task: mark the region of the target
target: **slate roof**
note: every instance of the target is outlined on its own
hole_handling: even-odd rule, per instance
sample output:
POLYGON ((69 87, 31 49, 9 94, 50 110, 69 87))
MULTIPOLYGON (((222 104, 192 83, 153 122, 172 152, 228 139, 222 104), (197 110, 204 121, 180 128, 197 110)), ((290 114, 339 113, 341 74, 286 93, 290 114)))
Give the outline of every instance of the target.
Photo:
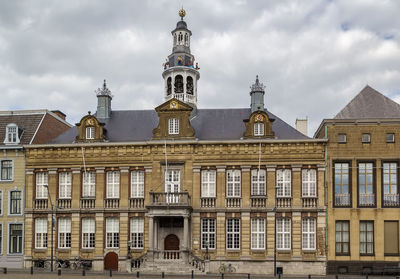
POLYGON ((400 105, 394 101, 367 85, 364 89, 349 102, 335 117, 335 119, 363 119, 367 118, 371 119, 376 118, 400 118, 400 105))
MULTIPOLYGON (((250 108, 239 108, 235 109, 198 109, 191 115, 191 124, 195 130, 195 137, 200 140, 238 140, 243 137, 245 129, 244 119, 248 119, 251 113, 250 108)), ((107 119, 99 119, 99 121, 105 123, 106 135, 108 141, 113 142, 145 141, 151 140, 153 135, 152 130, 158 126, 158 116, 156 111, 152 110, 128 110, 126 111, 112 111, 111 118, 107 119)), ((274 114, 267 112, 270 118, 275 119, 272 126, 276 139, 309 139, 308 137, 299 132, 274 114)), ((73 143, 77 134, 77 128, 74 127, 69 130, 51 142, 53 143, 73 143)))

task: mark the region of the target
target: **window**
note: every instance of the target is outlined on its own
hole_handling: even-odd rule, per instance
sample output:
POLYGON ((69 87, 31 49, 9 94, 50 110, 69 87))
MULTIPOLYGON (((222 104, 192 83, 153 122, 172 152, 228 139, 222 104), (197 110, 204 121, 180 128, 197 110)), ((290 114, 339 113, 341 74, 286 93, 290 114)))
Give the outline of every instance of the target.
POLYGON ((120 173, 117 171, 108 171, 107 174, 107 186, 106 184, 107 192, 107 198, 119 198, 119 189, 120 177, 120 173))
POLYGON ((60 172, 59 175, 59 198, 62 199, 70 199, 71 197, 71 192, 72 178, 71 172, 60 172))
POLYGON ((95 127, 86 127, 86 139, 94 139, 95 137, 95 127))
POLYGON ((264 123, 254 123, 254 136, 264 136, 264 123))
POLYGON ((131 174, 131 198, 144 198, 144 171, 140 171, 142 170, 138 171, 132 171, 131 174))
POLYGON ((305 250, 315 250, 316 248, 316 219, 314 218, 306 218, 302 219, 302 249, 305 250))
POLYGON ((286 250, 291 249, 291 219, 287 218, 278 218, 277 220, 276 218, 277 232, 277 249, 280 250, 286 250))
POLYGON ((115 218, 107 218, 106 221, 106 248, 118 248, 119 246, 119 219, 115 218))
POLYGON ((375 204, 374 182, 374 178, 373 163, 359 163, 358 166, 359 177, 358 181, 359 201, 359 206, 374 206, 375 204))
POLYGON ((22 195, 21 191, 17 190, 13 190, 15 191, 10 191, 10 204, 9 213, 12 214, 20 214, 22 213, 21 208, 22 199, 22 195))
POLYGON ((387 255, 393 255, 398 256, 399 252, 399 225, 398 221, 384 221, 384 254, 387 255))
POLYGON ((371 139, 370 138, 370 134, 366 133, 362 134, 362 143, 370 143, 371 139))
POLYGON ((168 122, 169 122, 168 127, 168 132, 170 135, 174 135, 179 134, 179 119, 175 118, 170 118, 168 122))
POLYGON ((254 196, 265 196, 266 194, 266 171, 263 169, 253 169, 251 172, 251 195, 254 196))
POLYGON ((387 133, 386 136, 386 142, 389 143, 394 143, 395 141, 395 134, 393 133, 387 133))
POLYGON ((215 249, 216 247, 216 222, 215 218, 203 218, 201 222, 201 248, 204 249, 215 249))
POLYGON ((48 189, 46 188, 48 185, 48 173, 46 172, 40 172, 36 173, 36 199, 47 199, 48 197, 48 189))
POLYGON ((1 163, 1 180, 5 180, 8 181, 13 179, 13 167, 12 160, 2 160, 1 163))
MULTIPOLYGON (((0 217, 3 213, 3 210, 2 212, 3 206, 3 193, 1 189, 0 191, 0 217)), ((0 249, 0 253, 1 255, 1 251, 0 249)))
POLYGON ((335 197, 334 198, 335 206, 351 206, 350 184, 349 175, 349 164, 347 163, 335 163, 334 166, 334 184, 335 194, 334 192, 335 197))
POLYGON ((35 219, 35 248, 47 248, 47 219, 43 218, 39 218, 35 219))
POLYGON ((229 197, 240 197, 241 195, 241 171, 239 170, 227 170, 226 174, 227 178, 227 191, 226 196, 229 197))
POLYGON ((252 218, 251 221, 251 249, 265 249, 265 219, 263 218, 252 218))
POLYGON ((374 225, 373 221, 360 221, 360 255, 372 255, 374 252, 374 225))
POLYGON ((23 225, 21 224, 9 224, 9 253, 12 254, 20 254, 22 253, 23 241, 23 225))
POLYGON ((70 248, 71 246, 71 219, 69 218, 59 218, 58 221, 58 247, 61 248, 70 248))
POLYGON ((336 254, 339 255, 349 255, 350 251, 349 252, 350 242, 349 225, 349 221, 336 221, 336 234, 335 238, 336 246, 336 254))
POLYGON ((347 138, 346 134, 338 134, 338 143, 345 143, 347 142, 347 138))
POLYGON ((238 218, 231 218, 227 219, 227 249, 240 249, 240 219, 238 218))
POLYGON ((19 143, 18 130, 18 126, 15 124, 8 124, 6 128, 6 136, 4 142, 5 143, 12 143, 16 144, 19 143))
POLYGON ((174 192, 179 192, 180 190, 180 170, 178 169, 169 169, 166 171, 165 184, 165 191, 169 193, 174 192))
POLYGON ((83 173, 83 180, 82 178, 83 183, 82 195, 84 197, 95 197, 95 187, 96 177, 96 173, 91 171, 88 171, 83 173))
POLYGON ((131 218, 130 228, 130 232, 131 248, 134 249, 143 249, 144 247, 144 219, 142 218, 131 218))
POLYGON ((201 191, 201 197, 216 197, 216 171, 214 170, 202 170, 201 175, 201 182, 202 186, 201 191))
POLYGON ((1 223, 0 224, 0 255, 4 254, 3 253, 2 247, 3 248, 2 244, 3 236, 2 238, 3 232, 3 227, 1 223))
POLYGON ((291 197, 291 170, 287 169, 280 169, 276 171, 277 177, 277 197, 291 197))
POLYGON ((93 218, 82 218, 82 248, 86 249, 95 248, 95 219, 93 218))
POLYGON ((317 195, 316 191, 317 185, 317 173, 316 169, 303 169, 302 172, 302 197, 316 197, 317 195))
POLYGON ((398 183, 397 172, 398 164, 395 162, 391 162, 389 163, 383 163, 383 205, 386 206, 398 206, 400 205, 398 189, 398 183))

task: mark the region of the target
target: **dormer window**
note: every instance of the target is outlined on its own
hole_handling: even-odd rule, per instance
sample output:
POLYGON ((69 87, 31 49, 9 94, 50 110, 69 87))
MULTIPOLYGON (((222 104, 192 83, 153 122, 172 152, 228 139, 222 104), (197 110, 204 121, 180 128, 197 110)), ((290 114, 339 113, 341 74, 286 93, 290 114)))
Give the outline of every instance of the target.
POLYGON ((6 136, 4 142, 4 143, 9 144, 18 144, 20 141, 18 135, 18 126, 15 124, 8 124, 6 128, 6 136))
POLYGON ((264 136, 264 123, 254 123, 254 136, 264 136))
POLYGON ((95 137, 95 127, 86 127, 86 138, 87 140, 92 139, 96 138, 95 137))
POLYGON ((168 127, 169 127, 168 129, 168 133, 171 135, 175 135, 179 134, 179 119, 175 118, 170 118, 168 122, 169 122, 168 127))

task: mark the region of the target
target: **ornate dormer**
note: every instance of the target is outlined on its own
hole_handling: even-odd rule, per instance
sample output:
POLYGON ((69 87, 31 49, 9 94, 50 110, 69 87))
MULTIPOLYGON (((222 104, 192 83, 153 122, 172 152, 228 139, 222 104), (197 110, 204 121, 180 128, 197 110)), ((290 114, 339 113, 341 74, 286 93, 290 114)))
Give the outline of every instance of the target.
POLYGON ((9 123, 6 127, 6 135, 4 140, 4 144, 10 145, 15 144, 19 144, 21 136, 22 136, 23 130, 18 127, 17 124, 13 123, 9 123))
POLYGON ((88 115, 87 115, 82 118, 80 122, 76 124, 78 131, 78 135, 76 138, 75 142, 95 142, 104 141, 105 139, 105 134, 104 123, 100 123, 96 117, 92 115, 91 114, 89 110, 88 115))
POLYGON ((190 51, 190 38, 192 34, 188 28, 186 23, 183 19, 187 13, 182 9, 178 12, 181 19, 177 24, 176 28, 172 31, 173 45, 172 53, 168 57, 165 63, 163 64, 164 68, 163 76, 165 85, 165 100, 169 100, 175 98, 192 106, 193 107, 197 107, 197 81, 199 80, 200 76, 198 64, 194 62, 195 58, 190 51))
POLYGON ((264 98, 265 90, 264 92, 265 87, 262 82, 261 84, 259 81, 258 75, 257 74, 255 83, 250 87, 251 89, 250 93, 251 99, 251 111, 252 113, 258 110, 264 111, 264 98))
POLYGON ((193 108, 187 104, 176 99, 172 99, 155 108, 155 109, 158 114, 159 120, 158 126, 153 131, 153 139, 190 139, 194 138, 195 132, 192 126, 191 126, 189 118, 193 108))

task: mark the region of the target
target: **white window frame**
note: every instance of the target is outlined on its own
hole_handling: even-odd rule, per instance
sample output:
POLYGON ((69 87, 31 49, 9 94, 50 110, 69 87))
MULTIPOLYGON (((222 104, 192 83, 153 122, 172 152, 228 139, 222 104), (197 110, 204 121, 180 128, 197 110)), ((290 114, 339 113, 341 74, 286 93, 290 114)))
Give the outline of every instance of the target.
POLYGON ((206 198, 210 198, 208 197, 215 198, 216 196, 216 170, 202 170, 201 173, 201 197, 206 198))
POLYGON ((179 134, 179 119, 177 118, 172 118, 168 119, 168 134, 171 135, 175 135, 179 134))
POLYGON ((35 221, 35 248, 38 249, 47 249, 48 243, 48 220, 45 218, 36 218, 35 221), (40 236, 40 243, 38 243, 38 233, 40 236), (39 230, 40 228, 40 232, 39 230))
POLYGON ((87 140, 94 139, 95 139, 95 127, 91 126, 87 127, 86 127, 85 131, 86 137, 87 140))
POLYGON ((48 189, 43 185, 47 185, 48 188, 48 184, 48 172, 37 172, 36 175, 36 199, 48 199, 48 189))
POLYGON ((23 191, 19 189, 16 187, 14 187, 14 188, 8 191, 8 216, 22 216, 23 214, 23 191), (12 204, 12 200, 11 197, 12 192, 20 192, 20 198, 19 202, 20 213, 11 213, 12 204))
POLYGON ((260 122, 256 123, 254 123, 254 136, 264 136, 265 132, 264 134, 264 123, 260 122))
POLYGON ((386 143, 394 143, 395 141, 395 134, 393 133, 387 133, 386 136, 386 143))
POLYGON ((106 218, 106 244, 106 248, 119 248, 119 219, 115 217, 109 217, 111 218, 106 218))
POLYGON ((24 223, 22 222, 10 222, 9 224, 8 222, 8 227, 7 244, 7 254, 12 255, 22 255, 24 252, 24 223), (17 238, 21 237, 21 248, 20 246, 21 252, 13 253, 12 254, 10 250, 11 248, 10 243, 11 237, 10 233, 11 231, 10 227, 12 226, 10 225, 21 225, 22 231, 22 235, 17 238))
POLYGON ((370 143, 371 141, 371 134, 367 133, 363 133, 362 136, 362 143, 370 143))
POLYGON ((72 197, 72 173, 70 172, 59 172, 59 198, 62 199, 71 199, 72 197))
POLYGON ((235 169, 230 169, 226 171, 226 197, 241 197, 241 170, 235 169))
POLYGON ((95 218, 90 218, 86 217, 81 219, 82 229, 82 244, 81 242, 82 249, 94 249, 95 247, 95 229, 96 231, 95 222, 95 218))
POLYGON ((215 250, 216 248, 216 219, 214 218, 202 218, 201 221, 201 247, 202 251, 207 249, 207 243, 208 245, 208 249, 211 250, 215 250))
POLYGON ((5 144, 19 144, 20 142, 19 136, 18 133, 19 130, 17 125, 15 123, 11 123, 6 126, 6 133, 4 141, 5 144), (11 139, 10 141, 10 137, 11 135, 11 139), (14 131, 11 131, 12 130, 14 131))
POLYGON ((106 198, 120 198, 120 172, 118 171, 108 171, 106 177, 106 198))
POLYGON ((316 219, 314 218, 303 218, 302 221, 302 250, 316 250, 316 219))
POLYGON ((339 133, 338 136, 338 143, 346 143, 347 141, 347 135, 343 133, 339 133))
POLYGON ((14 161, 11 159, 4 159, 0 160, 0 181, 5 181, 10 182, 14 180, 14 161), (2 179, 3 166, 3 162, 6 161, 11 161, 11 178, 9 179, 2 179))
POLYGON ((240 218, 228 218, 226 221, 226 249, 229 250, 240 250, 241 245, 241 238, 240 231, 241 233, 240 226, 240 218))
POLYGON ((277 184, 276 195, 278 197, 285 197, 287 198, 291 197, 291 170, 289 169, 278 169, 276 172, 276 186, 277 184))
POLYGON ((265 227, 266 229, 265 222, 265 218, 251 218, 251 249, 254 250, 265 250, 265 227))
POLYGON ((130 218, 130 233, 131 249, 144 249, 144 218, 140 217, 130 218))
POLYGON ((70 249, 71 247, 71 218, 61 217, 62 218, 58 218, 58 248, 61 249, 70 249))
POLYGON ((165 192, 170 193, 175 193, 180 192, 181 178, 181 169, 177 168, 169 168, 164 172, 165 174, 165 192))
POLYGON ((251 172, 251 196, 266 196, 266 176, 267 174, 265 169, 260 169, 256 168, 258 169, 252 169, 251 172))
POLYGON ((317 170, 315 169, 303 169, 302 172, 302 197, 317 197, 317 170))
POLYGON ((277 227, 276 232, 277 242, 276 240, 277 250, 290 250, 291 248, 291 219, 289 218, 277 218, 276 221, 276 225, 277 227))
POLYGON ((143 170, 136 170, 131 172, 131 192, 130 194, 131 198, 144 198, 145 175, 145 171, 143 170))
POLYGON ((82 173, 82 197, 95 197, 96 185, 96 172, 92 171, 87 171, 82 173))

